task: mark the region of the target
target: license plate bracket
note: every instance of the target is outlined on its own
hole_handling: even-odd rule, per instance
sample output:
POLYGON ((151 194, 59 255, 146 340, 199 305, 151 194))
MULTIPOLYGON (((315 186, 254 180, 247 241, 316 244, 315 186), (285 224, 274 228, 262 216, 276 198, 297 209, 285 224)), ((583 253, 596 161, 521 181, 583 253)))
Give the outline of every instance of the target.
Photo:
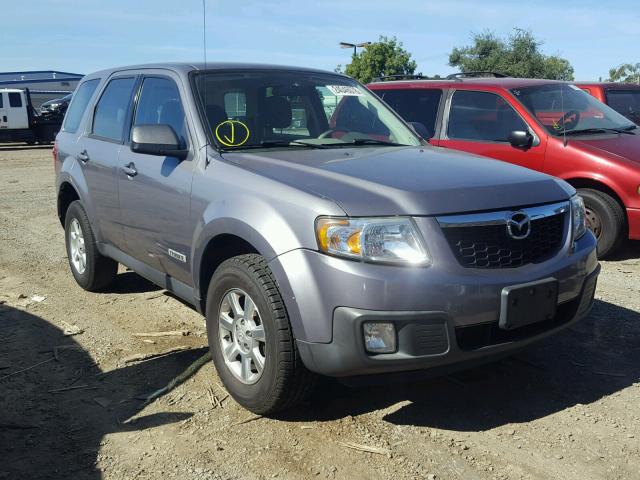
POLYGON ((544 280, 504 287, 501 293, 501 303, 499 323, 500 329, 511 330, 542 321, 552 320, 556 315, 558 300, 558 281, 552 277, 544 280))

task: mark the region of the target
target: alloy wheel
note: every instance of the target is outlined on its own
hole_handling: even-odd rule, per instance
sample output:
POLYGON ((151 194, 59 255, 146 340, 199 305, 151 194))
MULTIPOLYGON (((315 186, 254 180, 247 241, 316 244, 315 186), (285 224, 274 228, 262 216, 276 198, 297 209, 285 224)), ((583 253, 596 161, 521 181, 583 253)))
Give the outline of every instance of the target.
POLYGON ((69 239, 70 258, 74 268, 79 274, 83 274, 86 269, 87 258, 83 233, 79 221, 75 218, 73 218, 70 224, 69 239))
POLYGON ((236 379, 245 384, 253 384, 259 380, 263 372, 266 359, 266 341, 264 326, 261 316, 252 298, 244 291, 240 289, 232 289, 226 293, 220 305, 218 314, 220 346, 225 363, 236 379))

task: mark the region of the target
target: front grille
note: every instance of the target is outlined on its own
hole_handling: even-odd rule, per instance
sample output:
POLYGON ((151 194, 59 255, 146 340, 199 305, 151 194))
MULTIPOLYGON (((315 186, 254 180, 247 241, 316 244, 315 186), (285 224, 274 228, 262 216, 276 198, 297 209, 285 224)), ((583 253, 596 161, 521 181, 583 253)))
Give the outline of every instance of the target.
POLYGON ((464 267, 473 268, 509 268, 518 267, 528 264, 541 262, 557 253, 563 245, 564 237, 566 212, 562 211, 553 215, 532 219, 529 237, 520 240, 512 238, 507 232, 506 223, 493 223, 484 225, 450 226, 443 228, 444 235, 458 260, 464 267))

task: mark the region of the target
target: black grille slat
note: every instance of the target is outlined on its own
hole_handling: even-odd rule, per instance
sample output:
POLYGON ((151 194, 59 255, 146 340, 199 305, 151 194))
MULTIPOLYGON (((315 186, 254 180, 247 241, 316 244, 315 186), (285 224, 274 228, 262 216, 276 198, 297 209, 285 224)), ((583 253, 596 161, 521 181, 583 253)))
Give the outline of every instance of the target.
POLYGON ((565 212, 532 220, 530 235, 525 239, 519 240, 511 238, 507 233, 506 224, 475 225, 447 227, 443 228, 444 234, 457 259, 464 267, 473 268, 511 268, 518 267, 531 263, 537 263, 541 262, 557 253, 562 246, 564 238, 565 212))

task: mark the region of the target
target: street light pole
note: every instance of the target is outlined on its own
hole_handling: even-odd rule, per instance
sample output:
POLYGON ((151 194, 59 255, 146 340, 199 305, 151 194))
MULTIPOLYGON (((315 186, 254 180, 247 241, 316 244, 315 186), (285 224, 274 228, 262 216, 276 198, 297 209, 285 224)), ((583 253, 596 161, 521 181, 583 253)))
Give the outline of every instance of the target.
POLYGON ((365 48, 371 45, 371 42, 365 42, 357 44, 345 42, 340 42, 339 44, 340 48, 353 48, 353 55, 355 56, 357 53, 357 48, 365 48))

